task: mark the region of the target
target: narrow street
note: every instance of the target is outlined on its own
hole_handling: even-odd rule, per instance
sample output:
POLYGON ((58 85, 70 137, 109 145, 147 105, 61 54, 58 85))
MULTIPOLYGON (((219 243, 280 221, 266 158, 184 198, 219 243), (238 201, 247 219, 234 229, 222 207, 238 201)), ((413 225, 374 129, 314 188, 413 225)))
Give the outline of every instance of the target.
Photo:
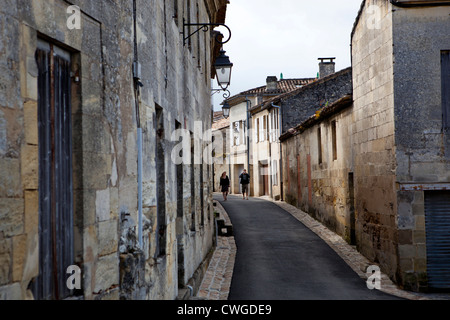
POLYGON ((319 237, 288 213, 273 203, 260 199, 251 198, 246 202, 239 196, 229 196, 228 201, 224 202, 221 196, 215 195, 214 199, 219 201, 227 212, 232 222, 237 249, 237 253, 229 297, 230 300, 338 300, 389 300, 398 298, 376 290, 369 290, 364 281, 319 237))

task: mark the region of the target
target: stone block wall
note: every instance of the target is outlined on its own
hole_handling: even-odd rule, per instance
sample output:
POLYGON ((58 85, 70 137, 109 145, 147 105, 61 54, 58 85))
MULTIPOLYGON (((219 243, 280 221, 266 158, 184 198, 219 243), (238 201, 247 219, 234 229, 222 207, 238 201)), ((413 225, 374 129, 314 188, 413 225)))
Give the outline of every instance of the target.
POLYGON ((352 242, 351 235, 354 224, 352 220, 352 197, 348 178, 353 166, 352 147, 352 111, 351 104, 346 109, 322 120, 317 120, 315 124, 302 129, 301 125, 296 129, 301 131, 283 142, 284 189, 285 201, 303 210, 341 236, 348 242, 352 242), (336 138, 335 148, 333 148, 333 126, 335 126, 336 138), (321 133, 321 142, 318 138, 319 128, 321 133), (319 163, 319 152, 321 152, 321 160, 319 163))
MULTIPOLYGON (((2 169, 0 173, 0 299, 33 299, 29 286, 39 273, 39 175, 37 102, 38 96, 35 54, 38 38, 70 51, 73 76, 80 80, 73 80, 71 93, 73 148, 74 248, 75 263, 82 269, 82 294, 85 299, 175 299, 179 286, 185 285, 211 249, 214 228, 211 195, 212 172, 210 164, 182 164, 182 216, 177 221, 177 171, 170 152, 175 144, 170 137, 177 125, 193 133, 196 121, 201 123, 201 134, 211 127, 210 85, 213 44, 207 32, 192 38, 191 47, 183 46, 182 32, 182 17, 188 15, 187 4, 181 1, 136 0, 136 35, 133 26, 133 1, 73 1, 81 10, 81 30, 67 28, 68 6, 66 1, 12 0, 0 7, 0 163, 2 169), (138 245, 138 158, 137 127, 139 122, 143 132, 143 246, 138 245), (132 66, 137 57, 141 64, 143 85, 137 97, 134 88, 132 66), (165 256, 158 256, 158 223, 165 228, 165 256), (158 197, 157 161, 164 169, 162 197, 158 197), (157 133, 162 136, 163 158, 157 158, 156 141, 157 133), (157 132, 156 110, 162 110, 162 131, 157 132), (165 206, 165 219, 158 219, 158 206, 165 206), (182 248, 184 253, 181 260, 178 253, 182 248)), ((226 1, 191 1, 190 14, 193 21, 209 22, 226 8, 226 1)), ((197 151, 203 150, 209 141, 198 139, 197 151)))
POLYGON ((397 164, 395 157, 394 116, 393 42, 392 9, 387 1, 372 0, 365 2, 362 12, 352 35, 353 83, 354 105, 354 126, 353 139, 355 190, 356 235, 358 249, 370 260, 378 264, 390 277, 395 278, 397 270, 397 203, 395 185, 395 171, 397 164))
POLYGON ((441 51, 450 50, 450 40, 447 35, 450 28, 449 14, 450 10, 448 6, 416 9, 397 8, 393 14, 393 38, 395 45, 393 51, 395 59, 394 70, 395 107, 394 111, 396 120, 395 133, 396 155, 398 165, 396 169, 398 189, 399 266, 402 281, 407 288, 415 290, 427 290, 427 260, 424 193, 428 190, 440 190, 447 189, 450 182, 450 134, 443 130, 442 88, 441 83, 441 51))

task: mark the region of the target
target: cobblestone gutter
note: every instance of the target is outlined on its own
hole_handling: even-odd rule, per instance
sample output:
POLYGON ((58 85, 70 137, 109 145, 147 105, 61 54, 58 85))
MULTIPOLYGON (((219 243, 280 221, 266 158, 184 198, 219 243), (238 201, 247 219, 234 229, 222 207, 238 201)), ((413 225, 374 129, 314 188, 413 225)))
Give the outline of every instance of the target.
MULTIPOLYGON (((234 237, 217 236, 217 246, 214 252, 205 275, 199 289, 197 296, 193 299, 218 300, 227 300, 229 294, 233 272, 234 265, 236 254, 236 246, 234 237)), ((216 205, 215 210, 219 215, 220 219, 225 220, 225 225, 231 225, 231 222, 226 212, 219 202, 215 201, 216 205)))

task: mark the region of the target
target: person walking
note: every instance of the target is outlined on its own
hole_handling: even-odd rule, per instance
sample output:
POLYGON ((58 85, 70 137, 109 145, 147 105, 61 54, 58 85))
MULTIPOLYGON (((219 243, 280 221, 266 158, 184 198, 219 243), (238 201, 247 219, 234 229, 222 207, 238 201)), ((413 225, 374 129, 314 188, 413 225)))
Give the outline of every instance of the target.
POLYGON ((230 182, 229 178, 226 174, 226 172, 223 172, 220 178, 220 184, 221 190, 223 194, 224 201, 227 201, 228 191, 229 193, 230 182))
POLYGON ((240 179, 240 185, 241 183, 242 187, 243 200, 247 199, 248 201, 248 192, 250 180, 250 176, 247 172, 245 168, 239 177, 240 179))

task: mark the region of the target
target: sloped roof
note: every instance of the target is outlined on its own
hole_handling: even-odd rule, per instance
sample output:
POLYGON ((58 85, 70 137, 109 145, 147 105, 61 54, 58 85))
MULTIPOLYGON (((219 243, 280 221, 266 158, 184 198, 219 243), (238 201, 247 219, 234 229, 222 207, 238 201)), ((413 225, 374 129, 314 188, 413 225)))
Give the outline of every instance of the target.
POLYGON ((353 95, 346 95, 341 98, 333 103, 319 110, 313 115, 305 121, 295 127, 290 129, 284 133, 280 137, 280 141, 284 141, 296 135, 300 134, 305 131, 305 130, 339 112, 353 105, 353 95))
POLYGON ((257 94, 280 94, 288 92, 294 90, 315 80, 315 78, 301 78, 299 79, 282 79, 277 81, 277 89, 275 90, 267 90, 267 86, 263 86, 248 90, 240 94, 256 95, 257 94))
POLYGON ((229 119, 224 118, 222 110, 217 112, 214 112, 213 117, 212 131, 213 130, 219 130, 224 128, 229 127, 230 124, 229 119))
POLYGON ((300 87, 308 84, 317 79, 315 78, 295 78, 291 79, 282 79, 277 81, 277 90, 267 90, 267 85, 262 86, 251 89, 240 93, 227 99, 230 105, 235 105, 245 100, 245 97, 252 96, 277 96, 284 93, 292 91, 300 87))
POLYGON ((287 92, 277 95, 250 109, 251 112, 257 112, 261 111, 270 107, 272 103, 276 104, 280 101, 284 99, 289 97, 294 96, 307 89, 318 85, 319 84, 326 82, 342 75, 348 73, 352 72, 352 66, 327 76, 320 79, 315 79, 303 86, 287 92))

